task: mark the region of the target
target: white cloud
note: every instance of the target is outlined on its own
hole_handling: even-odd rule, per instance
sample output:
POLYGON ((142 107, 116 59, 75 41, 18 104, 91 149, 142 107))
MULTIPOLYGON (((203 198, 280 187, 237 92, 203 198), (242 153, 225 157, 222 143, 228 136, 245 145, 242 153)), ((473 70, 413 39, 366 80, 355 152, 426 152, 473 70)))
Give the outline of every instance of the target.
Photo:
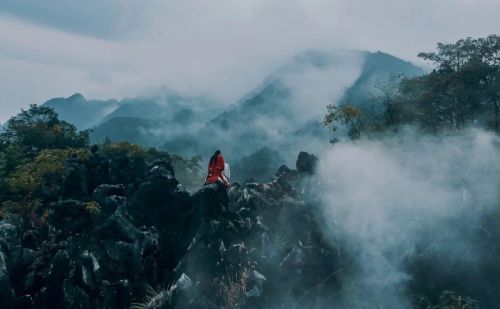
MULTIPOLYGON (((420 50, 433 50, 436 41, 452 41, 465 36, 483 36, 500 29, 500 21, 496 15, 500 8, 500 2, 492 0, 462 1, 448 0, 403 1, 389 0, 376 1, 304 0, 262 0, 236 1, 222 0, 203 2, 190 0, 168 1, 155 0, 143 5, 136 1, 114 1, 112 5, 93 3, 93 9, 84 9, 87 19, 75 24, 68 24, 67 18, 52 14, 22 14, 22 7, 15 10, 0 7, 0 60, 2 64, 0 90, 0 121, 4 121, 19 107, 41 102, 54 96, 66 96, 77 90, 87 96, 101 98, 131 96, 138 94, 145 89, 163 86, 194 95, 209 94, 227 105, 258 84, 267 75, 293 55, 305 49, 354 48, 385 51, 413 61, 420 50), (110 20, 99 24, 93 21, 106 18, 110 20), (49 22, 59 17, 62 22, 49 22), (92 38, 104 37, 108 40, 92 38)), ((76 15, 85 3, 77 0, 74 4, 66 4, 60 14, 76 15)), ((34 11, 41 8, 37 5, 25 8, 34 11)))

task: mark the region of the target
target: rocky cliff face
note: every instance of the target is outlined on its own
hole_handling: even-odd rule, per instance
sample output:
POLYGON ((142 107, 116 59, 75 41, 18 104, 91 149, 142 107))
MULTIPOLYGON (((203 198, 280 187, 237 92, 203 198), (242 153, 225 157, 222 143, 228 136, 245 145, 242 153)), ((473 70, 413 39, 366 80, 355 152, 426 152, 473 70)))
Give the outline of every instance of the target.
POLYGON ((0 222, 0 308, 128 308, 132 306, 143 308, 250 308, 292 304, 307 305, 309 300, 338 284, 336 275, 341 267, 343 253, 324 240, 320 230, 321 218, 316 215, 314 199, 309 196, 307 188, 315 181, 310 175, 315 163, 315 157, 303 153, 299 158, 296 171, 282 165, 272 182, 265 184, 250 183, 245 185, 234 184, 227 193, 223 187, 215 185, 206 186, 193 195, 189 195, 177 181, 173 170, 165 161, 157 161, 151 166, 149 174, 137 188, 127 188, 121 185, 98 185, 90 200, 80 201, 76 195, 52 204, 48 211, 47 229, 24 231, 12 216, 0 222))

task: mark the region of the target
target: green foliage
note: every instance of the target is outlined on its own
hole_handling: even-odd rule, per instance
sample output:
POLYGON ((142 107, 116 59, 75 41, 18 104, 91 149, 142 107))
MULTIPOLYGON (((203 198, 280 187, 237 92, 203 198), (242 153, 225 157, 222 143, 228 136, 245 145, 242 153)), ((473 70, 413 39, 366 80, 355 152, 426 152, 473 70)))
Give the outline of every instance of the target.
POLYGON ((324 118, 323 123, 325 127, 331 127, 332 131, 336 131, 339 125, 346 125, 349 131, 348 134, 353 140, 360 137, 365 127, 365 121, 362 116, 362 112, 358 108, 351 104, 346 104, 338 106, 331 104, 326 107, 328 111, 324 118))
POLYGON ((418 55, 421 58, 432 62, 437 65, 439 71, 445 72, 458 71, 469 65, 483 63, 492 66, 496 66, 500 64, 500 36, 494 35, 490 35, 489 37, 474 39, 470 37, 459 40, 455 43, 448 44, 440 43, 437 44, 437 52, 423 52, 418 55))
POLYGON ((195 176, 199 175, 202 169, 200 164, 201 162, 201 156, 194 156, 189 159, 186 159, 180 156, 176 155, 170 155, 170 162, 174 168, 180 171, 184 171, 189 174, 191 174, 195 176))
POLYGON ((35 153, 43 149, 66 148, 76 148, 89 146, 89 131, 78 132, 75 126, 64 121, 59 120, 56 113, 53 109, 43 106, 31 105, 28 110, 23 110, 17 115, 9 119, 4 130, 0 135, 3 144, 15 144, 23 146, 29 153, 35 153))
POLYGON ((116 157, 128 158, 132 160, 144 160, 146 157, 146 151, 142 147, 138 145, 125 142, 120 142, 118 143, 110 143, 104 144, 102 148, 102 152, 105 156, 116 157))
POLYGON ((29 158, 26 153, 21 146, 14 144, 6 146, 4 150, 0 153, 0 172, 2 176, 6 176, 13 171, 19 166, 29 161, 29 158))
POLYGON ((88 212, 94 221, 98 219, 101 215, 102 212, 101 207, 98 202, 92 201, 88 201, 90 202, 86 202, 84 205, 85 210, 88 212))
POLYGON ((60 189, 64 174, 64 161, 70 157, 84 159, 89 158, 89 151, 84 149, 47 149, 40 152, 32 161, 22 165, 15 169, 6 179, 7 195, 9 200, 4 203, 4 207, 11 212, 18 213, 26 217, 30 215, 40 204, 43 198, 42 187, 45 195, 56 192, 60 189))
POLYGON ((82 200, 89 215, 93 220, 99 220, 102 210, 99 204, 90 201, 90 196, 94 189, 101 184, 123 184, 128 192, 133 191, 146 179, 150 165, 157 160, 168 161, 177 171, 177 178, 186 186, 199 187, 203 182, 203 176, 201 172, 200 157, 194 157, 187 159, 154 149, 147 150, 138 145, 124 142, 115 144, 108 140, 103 145, 94 145, 89 149, 88 132, 78 132, 73 125, 59 120, 56 113, 50 108, 33 105, 28 110, 24 110, 9 120, 0 135, 0 219, 10 214, 16 214, 24 228, 45 226, 49 216, 48 207, 51 203, 68 198, 82 200))
POLYGON ((46 149, 39 153, 32 161, 17 168, 9 177, 8 182, 10 189, 16 192, 33 192, 37 190, 45 180, 48 181, 50 177, 53 180, 62 180, 64 169, 64 161, 68 158, 72 157, 73 158, 88 159, 90 154, 88 150, 84 149, 46 149))
POLYGON ((324 125, 346 124, 350 123, 351 137, 357 137, 362 131, 371 130, 386 129, 404 124, 416 124, 425 131, 436 132, 444 130, 459 130, 472 125, 477 125, 500 130, 500 36, 491 35, 485 38, 468 38, 449 44, 438 43, 436 52, 419 53, 419 57, 432 63, 436 67, 433 71, 425 75, 413 77, 394 76, 387 81, 378 85, 374 100, 375 104, 372 111, 365 107, 362 112, 366 117, 360 117, 356 114, 352 115, 342 107, 329 106, 324 125), (381 108, 383 113, 377 113, 381 108))
POLYGON ((29 159, 25 151, 18 145, 13 144, 5 147, 0 153, 0 200, 3 200, 8 189, 8 185, 7 180, 9 175, 19 166, 29 162, 29 159))
POLYGON ((404 79, 400 85, 401 103, 406 106, 412 118, 426 128, 436 131, 444 128, 453 129, 460 129, 477 122, 498 130, 500 125, 499 113, 500 103, 500 36, 492 35, 485 38, 466 38, 451 44, 438 43, 437 52, 420 53, 418 56, 433 63, 436 67, 430 74, 414 78, 404 79))
POLYGON ((53 109, 32 104, 28 110, 23 110, 17 115, 9 119, 0 135, 0 201, 6 199, 10 190, 24 196, 25 201, 34 201, 32 197, 34 192, 41 184, 41 176, 43 168, 57 168, 44 161, 59 160, 67 154, 58 155, 54 152, 50 153, 44 153, 41 157, 36 157, 45 149, 55 149, 80 148, 88 146, 89 138, 89 131, 78 132, 74 126, 64 121, 60 121, 53 109))
POLYGON ((105 158, 109 165, 109 177, 108 181, 111 183, 118 183, 127 184, 140 182, 146 175, 148 159, 149 157, 147 153, 141 146, 124 142, 112 143, 105 144, 100 147, 99 155, 104 158, 105 158))
POLYGON ((382 105, 383 111, 384 125, 390 126, 397 125, 403 122, 404 116, 404 110, 400 100, 397 99, 400 95, 399 89, 399 85, 405 76, 399 74, 397 75, 390 76, 388 80, 384 82, 379 82, 376 86, 378 93, 373 97, 373 101, 377 103, 382 105))

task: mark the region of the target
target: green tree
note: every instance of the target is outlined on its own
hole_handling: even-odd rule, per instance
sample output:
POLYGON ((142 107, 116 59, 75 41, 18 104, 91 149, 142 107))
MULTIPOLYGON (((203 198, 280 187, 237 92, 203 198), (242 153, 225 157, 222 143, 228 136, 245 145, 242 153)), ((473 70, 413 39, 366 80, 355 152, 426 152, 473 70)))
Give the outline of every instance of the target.
MULTIPOLYGON (((424 95, 415 98, 418 105, 429 104, 433 111, 438 112, 447 122, 451 126, 459 129, 471 122, 479 120, 484 117, 488 118, 488 114, 485 110, 493 111, 492 127, 499 131, 500 122, 500 37, 496 35, 491 35, 485 38, 474 39, 470 38, 459 40, 455 43, 446 44, 438 43, 436 52, 419 53, 419 57, 434 64, 436 68, 428 75, 420 78, 425 80, 418 86, 423 86, 424 95)), ((410 79, 405 86, 412 86, 410 79)), ((413 86, 420 84, 416 82, 413 86)), ((491 117, 485 121, 490 121, 491 117)))
POLYGON ((348 128, 348 134, 350 138, 355 139, 360 137, 365 127, 365 120, 363 119, 361 111, 358 108, 351 104, 346 104, 338 106, 331 104, 327 106, 327 113, 324 118, 323 123, 324 126, 329 127, 334 131, 338 130, 338 126, 346 125, 348 128))
POLYGON ((404 118, 404 114, 403 107, 401 103, 399 89, 399 85, 404 76, 399 74, 390 77, 386 80, 380 82, 376 85, 377 91, 376 95, 374 95, 373 100, 375 102, 382 105, 383 111, 384 125, 392 126, 400 124, 404 118))
POLYGON ((36 208, 41 205, 45 198, 50 197, 58 196, 60 192, 63 180, 65 169, 64 163, 67 158, 76 157, 86 161, 91 153, 85 149, 47 149, 42 151, 31 161, 25 164, 19 166, 10 174, 6 180, 7 194, 8 200, 3 203, 9 212, 20 214, 27 222, 36 208))
POLYGON ((23 110, 17 115, 9 119, 4 130, 0 135, 3 145, 15 144, 23 146, 30 153, 35 154, 44 149, 88 147, 89 143, 89 131, 78 132, 75 126, 67 122, 59 120, 56 112, 51 108, 42 106, 33 105, 27 110, 23 110))

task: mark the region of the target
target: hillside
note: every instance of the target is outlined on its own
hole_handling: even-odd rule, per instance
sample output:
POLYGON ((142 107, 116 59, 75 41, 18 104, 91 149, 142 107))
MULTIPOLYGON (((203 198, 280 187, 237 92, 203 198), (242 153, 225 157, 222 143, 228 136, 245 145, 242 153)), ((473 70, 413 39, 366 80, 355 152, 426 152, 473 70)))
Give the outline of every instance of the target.
POLYGON ((42 104, 45 106, 50 107, 57 111, 61 119, 65 120, 76 125, 80 130, 92 128, 97 125, 101 120, 119 107, 119 102, 115 100, 102 101, 98 100, 88 100, 78 93, 66 98, 54 98, 42 104))
POLYGON ((153 113, 158 117, 140 118, 140 107, 129 102, 94 129, 93 136, 64 121, 51 108, 34 106, 7 121, 0 136, 0 307, 12 305, 22 308, 117 308, 155 309, 186 308, 214 309, 291 308, 409 308, 414 309, 497 308, 500 303, 500 251, 497 245, 500 234, 500 165, 498 94, 496 84, 483 83, 495 79, 500 69, 493 48, 484 49, 484 41, 470 39, 478 55, 463 54, 470 58, 456 60, 456 50, 463 49, 463 42, 421 56, 439 62, 434 70, 426 74, 410 64, 383 53, 343 52, 301 54, 267 78, 262 85, 222 112, 203 114, 200 109, 173 104, 172 111, 158 102, 145 105, 144 114, 153 113), (201 157, 188 158, 172 154, 210 154, 219 147, 231 166, 231 182, 226 189, 221 183, 203 185, 206 172, 201 157), (392 83, 391 76, 402 71, 409 76, 392 83), (331 138, 343 130, 344 138, 331 138), (378 87, 387 81, 388 89, 378 87))
MULTIPOLYGON (((97 129, 101 126, 109 128, 112 126, 106 123, 116 118, 128 118, 140 119, 145 122, 150 121, 182 123, 178 118, 183 116, 187 112, 191 114, 191 122, 200 120, 206 121, 211 114, 220 112, 220 109, 211 107, 213 104, 210 100, 203 98, 186 98, 171 93, 171 91, 161 90, 161 94, 146 96, 141 96, 134 98, 126 98, 119 101, 113 99, 105 101, 97 100, 88 100, 80 94, 75 94, 67 98, 57 98, 46 101, 43 105, 54 109, 59 115, 61 119, 74 124, 79 130, 92 129, 97 129)), ((120 141, 126 138, 117 136, 120 141)), ((154 126, 158 128, 159 124, 154 126)), ((100 129, 101 132, 106 129, 100 129)))
MULTIPOLYGON (((95 150, 89 158, 67 158, 65 162, 67 180, 52 184, 55 194, 37 211, 46 213, 44 221, 24 229, 19 225, 19 217, 12 215, 0 222, 0 306, 7 308, 12 304, 24 308, 212 308, 256 308, 307 307, 330 308, 333 303, 340 308, 373 308, 374 304, 389 308, 395 308, 408 301, 408 308, 423 309, 433 303, 440 304, 433 308, 446 308, 460 304, 476 308, 477 301, 448 290, 453 290, 477 298, 487 309, 499 301, 496 291, 500 286, 497 278, 496 253, 491 251, 487 242, 480 242, 475 249, 486 259, 477 267, 490 275, 480 279, 466 262, 451 263, 441 255, 441 247, 447 248, 451 235, 428 239, 423 232, 416 252, 404 252, 404 273, 413 280, 397 281, 398 291, 393 291, 391 282, 358 280, 367 265, 349 236, 344 235, 343 225, 322 212, 323 201, 318 194, 317 158, 306 153, 300 153, 294 170, 281 166, 270 183, 233 184, 228 192, 221 186, 209 184, 190 196, 179 183, 171 166, 166 160, 144 161, 135 156, 137 149, 127 155, 124 148, 109 158, 108 146, 95 150)), ((476 226, 453 226, 457 233, 480 241, 482 229, 499 236, 498 226, 492 219, 500 216, 498 209, 481 215, 476 226)), ((467 254, 467 247, 458 247, 453 250, 456 254, 467 254)), ((455 219, 469 221, 464 213, 455 219)), ((336 220, 343 219, 343 214, 339 213, 336 220)))
POLYGON ((107 136, 113 141, 128 141, 148 146, 156 146, 184 156, 200 155, 205 156, 216 148, 223 148, 228 157, 235 161, 271 145, 273 150, 286 157, 305 148, 318 152, 323 144, 330 139, 329 131, 321 129, 320 123, 328 104, 352 100, 362 105, 368 104, 374 86, 394 74, 404 74, 410 76, 424 74, 420 68, 390 55, 379 52, 374 53, 357 51, 308 51, 296 56, 287 63, 269 75, 261 85, 244 96, 238 102, 222 111, 207 107, 215 105, 204 98, 185 98, 168 92, 164 94, 150 97, 141 97, 119 101, 87 101, 79 94, 66 99, 54 99, 44 104, 55 108, 62 118, 76 124, 79 129, 94 128, 91 137, 94 142, 101 142, 107 136), (189 121, 180 121, 183 110, 189 114, 189 121), (124 116, 133 119, 127 128, 124 116), (235 140, 246 140, 252 143, 234 143, 235 140))
MULTIPOLYGON (((380 52, 375 53, 352 51, 343 51, 327 52, 309 51, 298 56, 265 79, 262 85, 245 96, 236 104, 205 124, 201 129, 190 134, 184 133, 163 144, 163 148, 181 154, 208 154, 216 147, 221 148, 233 161, 252 154, 268 146, 285 158, 305 148, 315 152, 321 151, 330 138, 330 134, 321 124, 327 105, 333 103, 341 103, 352 100, 357 106, 364 107, 373 103, 372 99, 376 84, 383 82, 395 74, 402 74, 412 76, 423 74, 423 70, 410 63, 380 52), (246 143, 236 143, 232 141, 250 141, 246 143)), ((267 178, 272 175, 268 173, 267 178)))

